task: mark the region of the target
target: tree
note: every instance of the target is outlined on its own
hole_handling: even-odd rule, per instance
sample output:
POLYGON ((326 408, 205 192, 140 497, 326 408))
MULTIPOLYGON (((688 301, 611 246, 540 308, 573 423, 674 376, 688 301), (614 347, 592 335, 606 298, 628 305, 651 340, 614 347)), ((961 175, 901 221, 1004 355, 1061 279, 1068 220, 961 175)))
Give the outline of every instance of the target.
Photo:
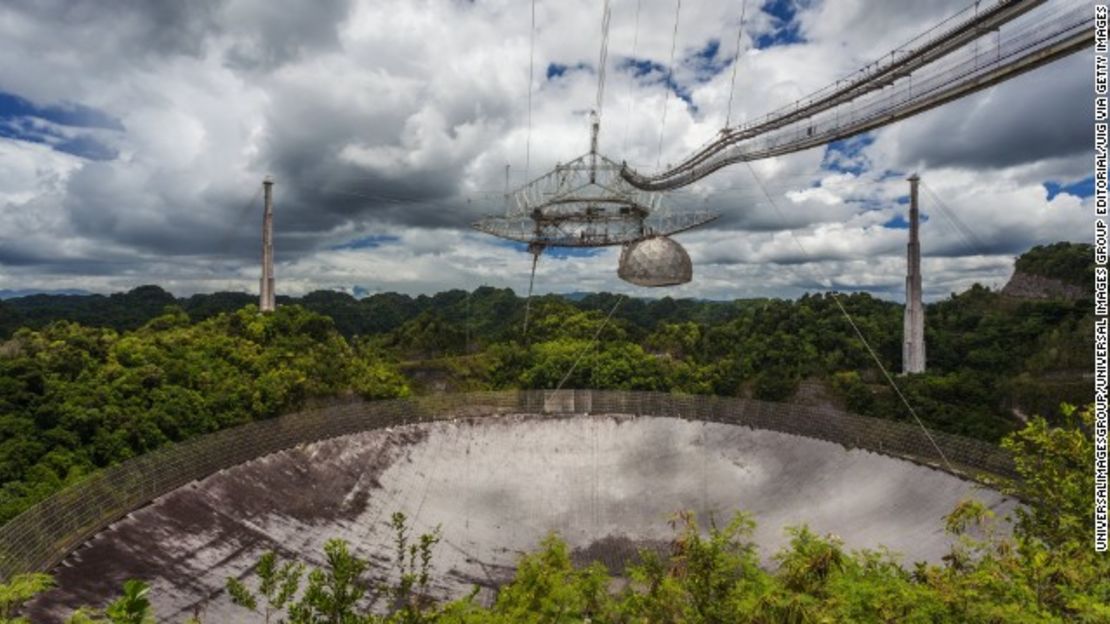
POLYGON ((273 314, 259 315, 253 305, 231 314, 221 314, 192 325, 181 309, 170 309, 138 329, 123 333, 58 321, 38 331, 22 329, 13 340, 15 346, 0 357, 0 521, 5 521, 40 499, 98 469, 174 442, 300 408, 310 399, 353 393, 369 398, 391 398, 408 394, 407 381, 379 349, 351 346, 336 330, 331 320, 295 306, 283 306, 273 314))
POLYGON ((276 614, 283 612, 286 606, 293 598, 299 588, 300 580, 304 572, 304 565, 300 563, 288 562, 278 566, 275 552, 264 553, 255 567, 254 571, 259 580, 258 594, 266 600, 261 612, 258 608, 259 599, 239 579, 227 578, 227 589, 234 604, 263 615, 266 623, 270 624, 272 617, 276 614))
POLYGON ((53 586, 53 580, 50 575, 38 573, 15 574, 6 584, 0 584, 0 624, 27 624, 27 619, 17 617, 19 609, 30 599, 53 586))

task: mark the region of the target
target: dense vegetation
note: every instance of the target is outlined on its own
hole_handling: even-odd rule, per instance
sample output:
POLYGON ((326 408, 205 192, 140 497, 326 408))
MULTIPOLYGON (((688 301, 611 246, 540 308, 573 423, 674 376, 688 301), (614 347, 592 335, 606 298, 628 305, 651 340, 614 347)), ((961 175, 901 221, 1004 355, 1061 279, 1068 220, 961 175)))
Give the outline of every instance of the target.
MULTIPOLYGON (((865 295, 814 294, 795 300, 708 301, 628 299, 609 294, 532 299, 528 333, 522 331, 526 303, 509 290, 490 288, 416 297, 387 293, 358 300, 339 292, 315 292, 298 299, 281 298, 278 312, 261 316, 247 294, 223 293, 179 299, 152 285, 110 296, 32 296, 0 303, 0 522, 96 469, 172 442, 298 408, 314 398, 348 394, 375 398, 444 390, 558 386, 659 390, 835 404, 857 412, 896 419, 909 417, 840 310, 843 304, 888 371, 899 369, 902 306, 865 295)), ((963 537, 943 566, 918 565, 907 573, 887 553, 849 553, 834 539, 798 529, 771 572, 756 565, 747 516, 705 533, 688 516, 680 516, 673 551, 627 572, 632 584, 615 584, 602 568, 572 569, 564 545, 556 537, 522 561, 517 577, 488 609, 467 600, 436 606, 423 597, 435 534, 408 541, 400 518, 397 586, 368 589, 362 580, 369 563, 358 559, 340 541, 329 544, 322 570, 272 559, 259 565, 260 583, 232 585, 232 594, 246 609, 285 612, 291 622, 382 622, 361 612, 365 591, 380 589, 395 622, 641 621, 754 622, 918 621, 935 622, 1110 621, 1107 559, 1095 558, 1084 535, 1091 516, 1090 415, 1056 411, 1060 400, 1081 404, 1090 402, 1091 304, 1086 300, 1019 301, 978 286, 927 307, 929 373, 899 378, 899 385, 920 416, 935 428, 1006 443, 1017 455, 1030 511, 1021 513, 1013 540, 982 534, 988 512, 971 504, 955 509, 948 526, 963 537), (1050 416, 1017 429, 1033 412, 1050 416)), ((1090 246, 1063 244, 1034 249, 1017 261, 1019 270, 1079 284, 1089 265, 1090 246)), ((144 622, 150 613, 146 588, 136 581, 111 606, 74 615, 74 622, 144 622)), ((21 602, 50 584, 48 577, 27 574, 0 586, 0 623, 14 617, 21 602)))
MULTIPOLYGON (((996 531, 992 513, 977 502, 962 502, 946 519, 947 530, 958 538, 941 565, 899 561, 897 555, 883 550, 848 551, 834 535, 819 536, 803 526, 789 529, 790 543, 775 555, 772 569, 763 568, 750 537, 755 524, 741 512, 725 525, 701 526, 690 514, 678 513, 673 523, 676 531, 669 553, 663 556, 647 551, 617 579, 598 563, 581 569, 572 565, 567 545, 554 535, 520 560, 514 580, 500 588, 492 605, 478 604, 473 595, 440 605, 426 594, 435 575, 434 555, 438 533, 411 536, 400 513, 392 517, 397 540, 390 583, 379 585, 368 578, 380 563, 359 558, 339 539, 326 543, 323 567, 315 568, 267 552, 254 568, 253 579, 228 579, 227 590, 234 603, 268 622, 359 624, 506 624, 524 622, 688 623, 705 624, 881 623, 966 624, 1080 622, 1110 622, 1110 559, 1093 551, 1090 541, 1094 483, 1092 413, 1065 409, 1058 428, 1039 418, 1006 439, 1023 479, 1011 490, 1029 505, 1018 512, 1012 537, 996 531)), ((128 624, 152 621, 147 589, 138 581, 128 581, 121 597, 102 610, 82 609, 70 624, 128 624)), ((45 575, 25 575, 0 588, 0 622, 12 622, 19 605, 51 583, 45 575)))
MULTIPOLYGON (((222 293, 176 299, 158 287, 148 286, 112 296, 33 296, 1 302, 0 328, 26 322, 0 345, 0 522, 90 471, 171 442, 293 409, 310 398, 348 392, 370 397, 397 396, 409 392, 516 388, 589 387, 713 394, 833 404, 863 414, 896 419, 911 418, 838 307, 843 305, 889 371, 900 368, 902 306, 863 294, 814 294, 795 300, 740 300, 731 302, 629 299, 606 293, 572 299, 551 295, 532 299, 528 333, 522 331, 526 303, 509 289, 483 288, 416 297, 387 293, 359 300, 339 292, 315 292, 296 300, 283 298, 277 314, 260 316, 246 294, 222 293)), ((1027 413, 1054 415, 1060 400, 1082 405, 1090 400, 1091 382, 1083 377, 1092 349, 1092 307, 1088 301, 1019 301, 978 286, 927 307, 928 373, 900 378, 901 389, 920 417, 934 428, 995 441, 1019 426, 1027 413)), ((1035 249, 1017 262, 1055 273, 1079 266, 1076 259, 1087 246, 1064 244, 1035 249)))
MULTIPOLYGON (((907 420, 908 413, 841 312, 833 294, 815 294, 796 300, 739 301, 727 303, 623 300, 608 325, 603 321, 618 299, 611 295, 597 295, 575 302, 552 296, 534 299, 528 336, 521 336, 522 314, 481 311, 492 301, 505 301, 502 291, 475 294, 422 313, 392 331, 366 338, 401 364, 418 391, 554 386, 638 389, 833 403, 861 414, 907 420)), ((903 392, 921 417, 938 429, 995 441, 1021 424, 1019 415, 1031 413, 1053 414, 1059 401, 1089 402, 1092 384, 1082 376, 1093 346, 1091 306, 1085 301, 1017 301, 978 287, 929 306, 926 325, 930 372, 899 379, 903 392)), ((902 306, 861 294, 838 296, 889 372, 900 369, 902 306)))
POLYGON ((1036 246, 1018 258, 1015 264, 1015 271, 1054 279, 1093 291, 1095 267, 1093 249, 1090 245, 1060 242, 1049 245, 1036 246))
POLYGON ((372 398, 406 395, 409 389, 396 368, 339 335, 328 318, 294 307, 285 307, 270 315, 259 315, 253 305, 231 314, 221 314, 195 325, 180 309, 172 309, 135 331, 124 333, 60 321, 39 331, 21 330, 0 348, 0 522, 6 521, 39 499, 95 470, 171 442, 289 411, 311 398, 353 393, 372 398))

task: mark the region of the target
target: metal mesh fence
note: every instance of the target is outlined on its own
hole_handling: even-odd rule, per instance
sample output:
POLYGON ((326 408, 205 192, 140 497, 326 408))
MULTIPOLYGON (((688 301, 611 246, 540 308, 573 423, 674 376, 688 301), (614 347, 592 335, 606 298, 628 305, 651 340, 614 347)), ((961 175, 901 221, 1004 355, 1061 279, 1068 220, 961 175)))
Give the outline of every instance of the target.
MULTIPOLYGON (((17 573, 49 570, 92 535, 141 506, 184 485, 230 467, 297 445, 364 431, 453 418, 477 418, 516 413, 572 416, 585 413, 659 416, 732 424, 815 438, 906 459, 944 469, 943 462, 921 429, 909 423, 860 416, 831 409, 735 398, 628 391, 570 390, 536 390, 449 394, 395 400, 338 402, 232 428, 169 446, 97 472, 81 482, 56 493, 0 527, 0 578, 6 579, 17 573)), ((985 442, 933 431, 932 435, 961 477, 983 480, 1016 478, 1012 460, 1003 449, 985 442)))

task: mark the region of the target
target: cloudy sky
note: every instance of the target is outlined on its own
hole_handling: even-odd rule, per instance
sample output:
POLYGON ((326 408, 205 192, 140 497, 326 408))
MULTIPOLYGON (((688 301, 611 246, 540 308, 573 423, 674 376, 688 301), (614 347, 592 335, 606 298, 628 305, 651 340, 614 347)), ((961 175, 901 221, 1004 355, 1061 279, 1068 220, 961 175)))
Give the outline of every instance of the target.
MULTIPOLYGON (((468 229, 475 218, 502 211, 506 164, 514 186, 588 150, 588 111, 595 104, 602 0, 536 0, 534 54, 530 56, 532 8, 528 0, 325 0, 298 3, 267 0, 197 0, 188 2, 9 0, 0 5, 0 277, 0 288, 79 288, 106 293, 154 282, 179 295, 218 290, 257 290, 261 178, 274 176, 278 293, 299 294, 316 289, 426 293, 485 284, 526 291, 531 258, 517 248, 468 229)), ((696 263, 693 283, 666 291, 638 289, 616 278, 617 249, 543 256, 536 276, 537 292, 611 290, 646 296, 748 297, 789 296, 820 289, 865 290, 886 298, 902 298, 904 268, 906 174, 922 175, 924 274, 927 297, 934 300, 978 282, 999 287, 1008 277, 1013 256, 1038 243, 1088 240, 1092 210, 1091 56, 1081 53, 942 108, 850 141, 753 164, 781 210, 766 201, 747 166, 734 166, 666 198, 670 206, 717 209, 724 216, 712 226, 678 236, 696 263)), ((731 112, 732 123, 761 116, 859 68, 966 5, 969 0, 684 0, 679 15, 672 76, 669 72, 676 0, 613 0, 600 151, 652 172, 657 162, 676 162, 718 132, 731 112), (744 2, 746 15, 732 90, 734 56, 744 2)))

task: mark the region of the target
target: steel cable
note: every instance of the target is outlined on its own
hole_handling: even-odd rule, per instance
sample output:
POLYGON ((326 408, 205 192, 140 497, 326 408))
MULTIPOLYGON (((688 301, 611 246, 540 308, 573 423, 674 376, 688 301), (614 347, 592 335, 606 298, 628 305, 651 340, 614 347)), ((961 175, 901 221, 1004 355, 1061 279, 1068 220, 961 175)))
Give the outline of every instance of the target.
MULTIPOLYGON (((892 388, 938 454, 950 472, 955 470, 944 453, 909 402, 856 323, 841 301, 838 292, 831 291, 831 295, 836 305, 851 327, 892 388)), ((785 221, 785 217, 774 200, 749 162, 744 161, 757 184, 763 191, 767 199, 781 219, 785 221)), ((803 255, 813 263, 813 258, 797 236, 789 229, 790 236, 803 255)), ((814 264, 828 283, 832 285, 832 280, 816 262, 814 264)))
POLYGON ((672 42, 666 80, 664 84, 665 90, 661 117, 660 132, 658 145, 657 160, 656 166, 660 166, 667 115, 667 106, 671 89, 674 84, 674 61, 680 17, 681 5, 681 0, 676 0, 676 7, 672 37, 672 42))

